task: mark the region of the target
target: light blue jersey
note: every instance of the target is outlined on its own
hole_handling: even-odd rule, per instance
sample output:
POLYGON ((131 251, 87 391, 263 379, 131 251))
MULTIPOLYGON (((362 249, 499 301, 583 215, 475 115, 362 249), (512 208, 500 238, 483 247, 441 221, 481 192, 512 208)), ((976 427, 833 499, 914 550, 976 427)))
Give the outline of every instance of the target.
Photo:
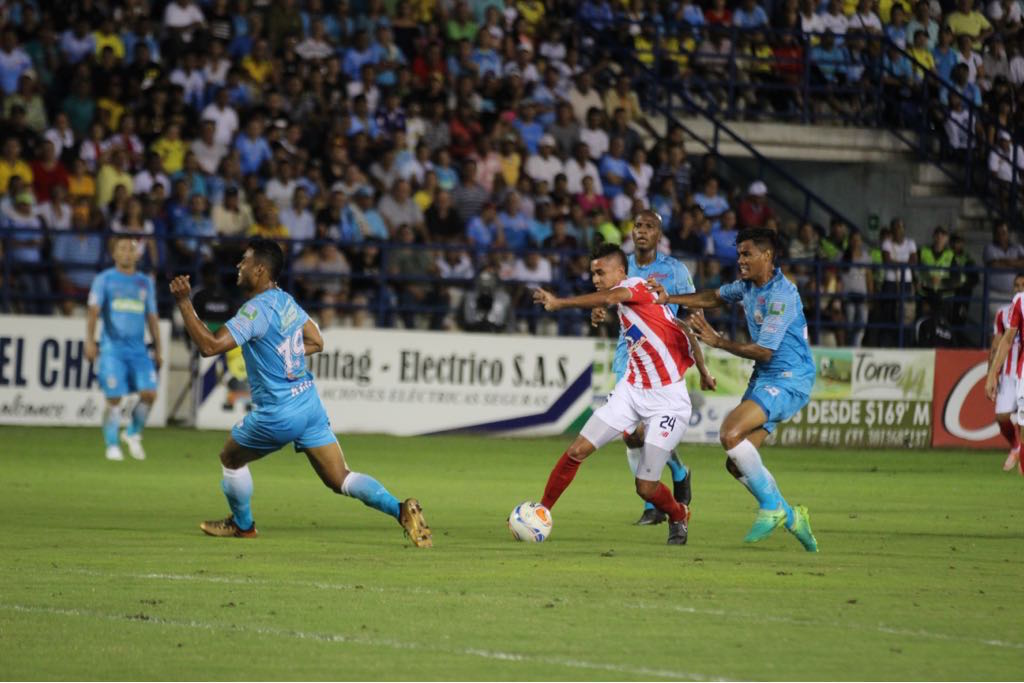
POLYGON ((718 293, 725 301, 743 304, 751 341, 774 352, 767 363, 757 362, 742 400, 753 400, 761 407, 766 417, 763 428, 771 433, 777 424, 790 418, 808 402, 815 378, 815 369, 807 335, 807 327, 798 290, 795 285, 784 277, 777 267, 773 278, 761 288, 740 280, 720 287, 718 293))
POLYGON ((231 336, 242 350, 255 409, 264 412, 300 402, 292 400, 313 388, 313 376, 306 366, 302 328, 309 316, 290 295, 274 287, 248 300, 226 324, 231 336))
POLYGON ((93 280, 88 297, 88 306, 99 306, 102 323, 101 349, 102 353, 127 351, 134 352, 145 352, 145 332, 147 315, 156 314, 156 298, 152 279, 141 273, 125 274, 114 267, 103 271, 93 280))
MULTIPOLYGON (((669 295, 686 294, 692 293, 696 290, 688 268, 681 262, 670 256, 658 253, 655 258, 650 264, 643 266, 637 265, 635 254, 629 255, 627 259, 627 277, 641 277, 645 280, 653 277, 665 288, 669 295)), ((620 331, 613 364, 613 369, 617 380, 621 379, 626 372, 628 358, 627 345, 624 337, 620 331)), ((670 305, 673 314, 677 313, 678 306, 670 305)))
POLYGON ((739 280, 719 288, 718 295, 727 302, 743 304, 750 338, 755 343, 774 352, 768 363, 756 362, 754 368, 754 376, 761 378, 770 378, 799 392, 809 395, 814 384, 815 368, 807 334, 807 326, 799 293, 796 286, 782 275, 781 270, 776 268, 772 279, 762 287, 756 287, 753 283, 739 280))

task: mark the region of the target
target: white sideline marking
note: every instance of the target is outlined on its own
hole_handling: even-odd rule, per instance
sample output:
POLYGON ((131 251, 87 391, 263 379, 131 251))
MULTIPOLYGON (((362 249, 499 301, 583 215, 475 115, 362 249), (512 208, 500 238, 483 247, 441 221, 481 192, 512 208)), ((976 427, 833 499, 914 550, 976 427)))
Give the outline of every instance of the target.
MULTIPOLYGON (((800 619, 790 617, 666 604, 631 603, 619 606, 628 609, 655 610, 667 608, 675 612, 730 618, 784 623, 801 626, 821 626, 858 631, 874 631, 880 633, 975 644, 1008 649, 1024 650, 1024 643, 992 639, 971 638, 922 630, 903 629, 882 624, 868 625, 844 622, 800 619)), ((61 573, 69 573, 106 578, 179 581, 191 581, 235 585, 280 585, 315 588, 325 590, 362 590, 379 593, 397 592, 439 595, 447 595, 451 592, 419 588, 385 588, 360 584, 345 584, 341 583, 267 580, 194 574, 147 573, 139 574, 102 572, 84 569, 57 569, 61 573)), ((493 596, 476 593, 467 596, 490 600, 493 596)))
POLYGON ((711 678, 688 672, 627 666, 568 658, 530 655, 473 648, 442 648, 435 645, 389 639, 380 639, 334 633, 315 632, 221 624, 191 620, 173 620, 152 616, 143 618, 85 610, 0 603, 0 609, 29 614, 45 614, 161 626, 179 627, 213 631, 232 631, 264 636, 285 637, 301 640, 349 644, 405 650, 420 650, 475 657, 492 660, 528 663, 532 662, 565 667, 636 675, 640 677, 654 677, 675 680, 682 679, 696 681, 723 681, 729 679, 711 678))
POLYGON ((684 606, 670 605, 658 605, 638 603, 634 605, 625 605, 629 609, 642 609, 646 610, 667 608, 673 611, 685 613, 738 618, 783 623, 802 626, 820 626, 869 631, 873 630, 881 633, 930 639, 969 643, 1011 649, 1024 649, 1024 643, 1013 642, 994 639, 965 638, 960 636, 938 633, 923 630, 905 629, 883 625, 864 625, 853 623, 794 618, 790 617, 709 609, 702 609, 684 606))

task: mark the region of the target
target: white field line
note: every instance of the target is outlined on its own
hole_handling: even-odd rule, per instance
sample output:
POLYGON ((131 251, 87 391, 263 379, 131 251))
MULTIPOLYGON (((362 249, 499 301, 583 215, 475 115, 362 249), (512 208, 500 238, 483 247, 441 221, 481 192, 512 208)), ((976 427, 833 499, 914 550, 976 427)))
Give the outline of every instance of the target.
POLYGON ((1024 643, 992 639, 967 638, 960 636, 933 632, 922 630, 893 627, 882 624, 868 625, 836 621, 828 621, 796 618, 756 613, 695 608, 686 606, 637 603, 624 605, 628 609, 639 609, 643 610, 666 609, 676 612, 773 622, 802 626, 819 626, 853 630, 874 631, 879 633, 937 640, 960 642, 1010 649, 1024 649, 1024 643))
POLYGON ((254 635, 402 650, 424 651, 429 653, 440 652, 452 655, 474 657, 490 660, 523 663, 534 663, 578 669, 610 672, 644 678, 662 678, 671 680, 720 681, 728 679, 707 677, 689 672, 629 666, 570 658, 531 655, 474 648, 443 648, 434 643, 424 643, 341 634, 246 626, 189 620, 175 620, 152 616, 143 618, 86 610, 0 603, 0 610, 32 614, 42 614, 165 627, 185 628, 219 632, 230 631, 254 635))
MULTIPOLYGON (((1024 643, 994 639, 973 638, 915 629, 905 629, 884 624, 861 624, 838 621, 815 620, 731 610, 732 611, 667 604, 627 603, 616 607, 627 609, 653 610, 668 609, 676 612, 733 619, 785 623, 800 626, 820 626, 844 630, 874 632, 886 634, 974 644, 1000 648, 1024 650, 1024 643)), ((451 591, 443 591, 426 588, 397 588, 326 582, 283 580, 266 580, 243 577, 228 577, 199 574, 145 573, 114 573, 83 569, 56 569, 57 572, 116 579, 132 579, 166 581, 191 581, 195 582, 234 585, 280 585, 342 591, 362 590, 379 593, 408 593, 438 595, 450 595, 451 591)), ((466 595, 492 601, 497 597, 478 593, 471 593, 466 595)))

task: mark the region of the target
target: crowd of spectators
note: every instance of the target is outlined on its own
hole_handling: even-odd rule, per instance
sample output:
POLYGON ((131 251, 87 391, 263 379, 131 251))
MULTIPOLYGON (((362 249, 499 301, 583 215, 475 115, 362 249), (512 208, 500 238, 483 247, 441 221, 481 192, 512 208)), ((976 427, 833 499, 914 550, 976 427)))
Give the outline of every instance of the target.
MULTIPOLYGON (((665 220, 662 248, 689 258, 700 285, 711 286, 732 274, 737 229, 746 226, 780 227, 763 182, 731 187, 710 155, 691 160, 678 127, 658 138, 647 121, 636 82, 603 49, 602 36, 626 30, 642 58, 658 31, 659 50, 672 45, 677 68, 719 68, 728 49, 718 25, 805 27, 797 2, 694 5, 690 2, 525 0, 84 0, 42 3, 29 0, 0 7, 0 82, 3 120, 0 175, 5 302, 24 312, 75 311, 103 260, 105 231, 137 233, 141 266, 162 283, 177 271, 226 279, 249 235, 280 239, 290 257, 288 283, 327 326, 389 324, 487 330, 507 329, 528 305, 530 286, 553 286, 568 294, 589 289, 586 250, 605 240, 630 248, 631 218, 639 208, 654 208, 665 220)), ((834 0, 826 7, 806 6, 827 28, 811 49, 854 48, 849 22, 877 10, 834 0)), ((958 23, 956 13, 927 2, 905 11, 940 45, 948 40, 939 23, 971 36, 970 49, 991 37, 985 18, 958 23)), ((1020 27, 1018 0, 1004 0, 996 23, 1007 47, 1005 83, 1015 88, 1024 69, 1008 27, 1020 27)), ((750 68, 761 71, 766 55, 798 54, 799 43, 765 46, 754 35, 743 49, 756 57, 750 68)), ((979 56, 967 75, 987 93, 997 88, 998 71, 979 56)), ((899 22, 899 1, 877 8, 885 32, 899 22)), ((792 256, 833 258, 835 254, 807 251, 793 228, 792 256)), ((852 292, 867 279, 842 270, 835 280, 852 292)), ((856 236, 849 243, 855 262, 868 249, 856 236)), ((534 330, 536 318, 519 321, 534 330)))

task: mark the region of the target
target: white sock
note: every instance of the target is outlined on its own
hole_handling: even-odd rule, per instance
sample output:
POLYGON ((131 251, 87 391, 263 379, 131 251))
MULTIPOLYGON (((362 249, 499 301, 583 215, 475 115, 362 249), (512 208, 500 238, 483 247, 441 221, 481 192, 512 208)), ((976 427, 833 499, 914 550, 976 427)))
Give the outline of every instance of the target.
POLYGON ((789 507, 784 500, 772 475, 764 466, 757 449, 749 440, 745 439, 727 452, 730 457, 743 476, 741 481, 755 497, 758 501, 762 509, 774 510, 789 507))

